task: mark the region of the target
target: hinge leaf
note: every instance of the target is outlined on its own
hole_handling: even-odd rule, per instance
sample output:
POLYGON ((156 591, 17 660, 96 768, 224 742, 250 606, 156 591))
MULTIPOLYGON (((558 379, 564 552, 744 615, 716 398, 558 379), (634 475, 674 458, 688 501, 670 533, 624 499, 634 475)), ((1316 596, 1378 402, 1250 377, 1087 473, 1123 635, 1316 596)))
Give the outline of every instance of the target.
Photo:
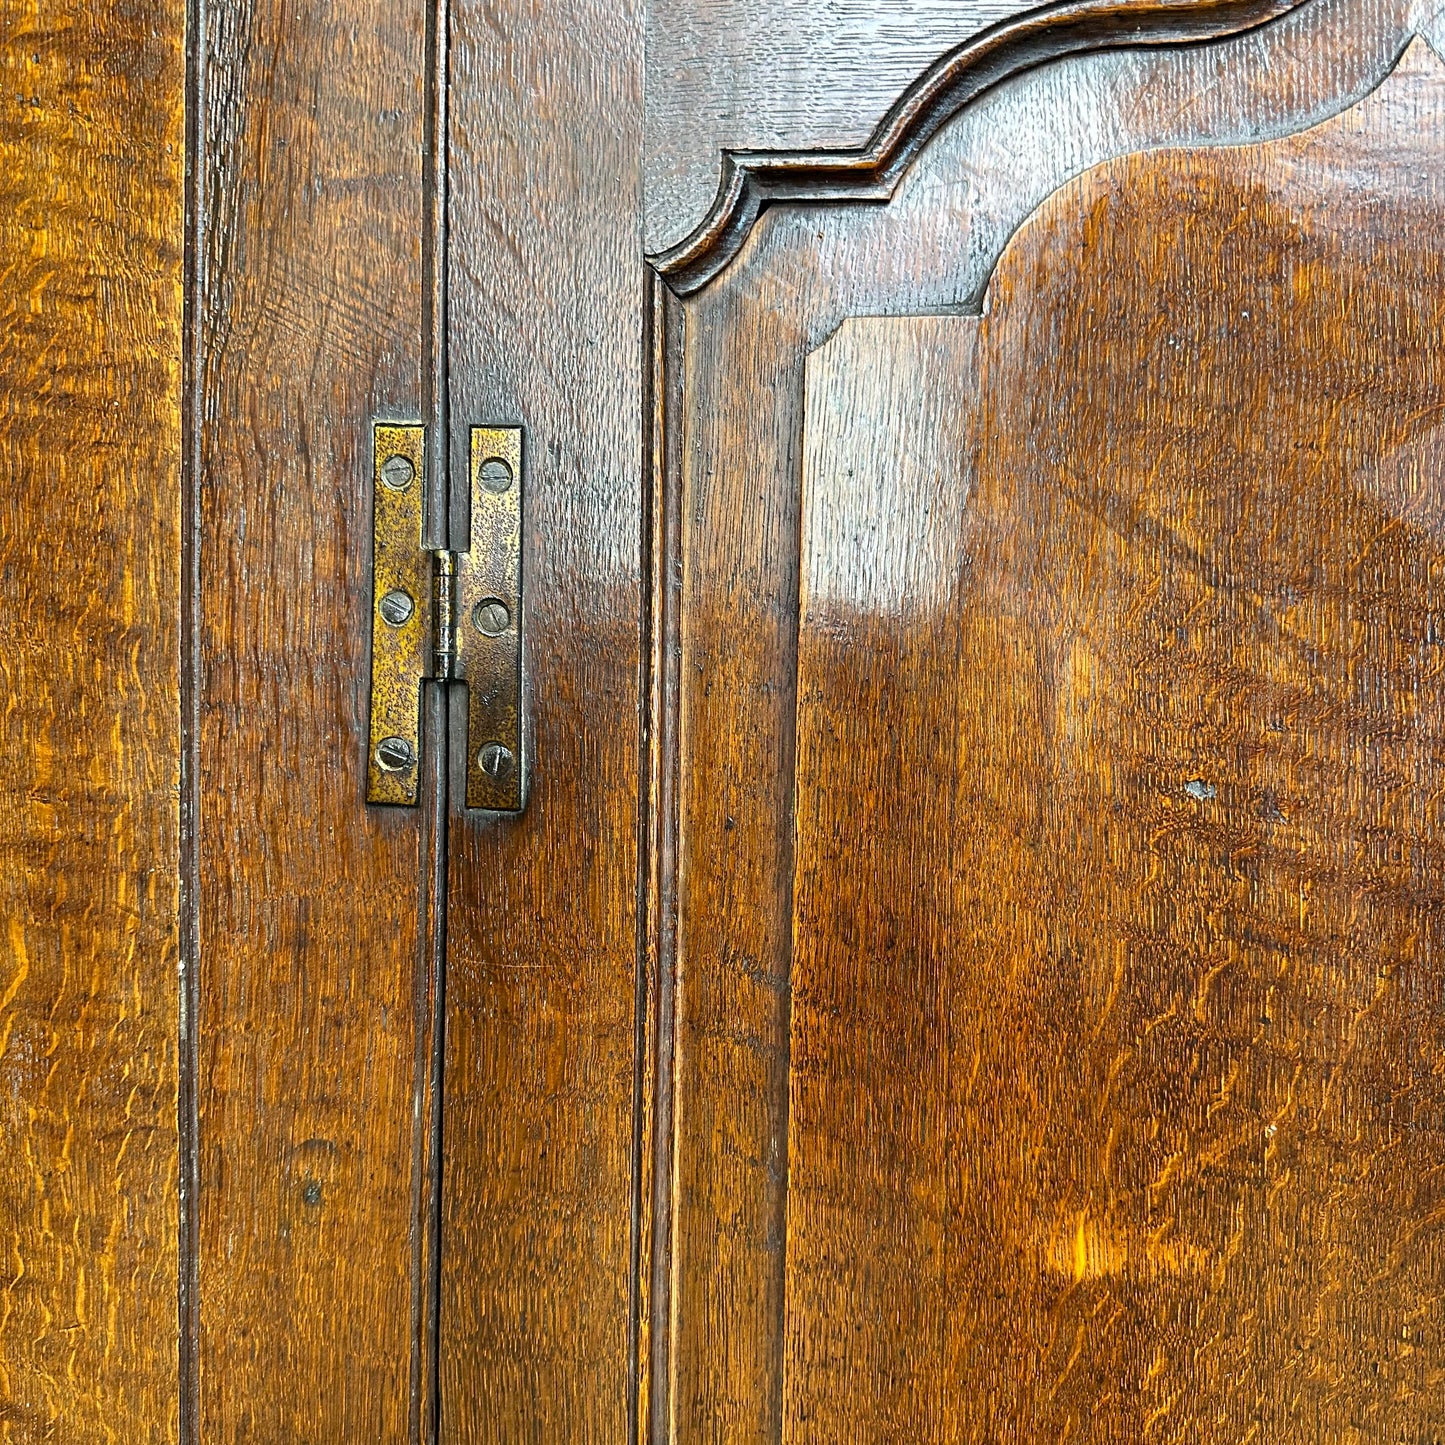
POLYGON ((420 721, 420 685, 429 668, 433 638, 431 567, 424 545, 425 501, 423 425, 378 423, 374 425, 372 664, 367 791, 368 802, 412 806, 418 802, 421 746, 420 721))

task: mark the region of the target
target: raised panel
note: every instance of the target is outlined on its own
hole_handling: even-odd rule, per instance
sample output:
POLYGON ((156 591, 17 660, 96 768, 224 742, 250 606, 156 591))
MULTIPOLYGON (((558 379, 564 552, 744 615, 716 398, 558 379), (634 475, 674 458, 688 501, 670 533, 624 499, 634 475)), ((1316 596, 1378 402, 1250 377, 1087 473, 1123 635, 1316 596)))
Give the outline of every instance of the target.
POLYGON ((851 322, 809 362, 805 435, 787 1254, 786 1440, 1215 1439, 1419 1438, 1440 1430, 1445 1346, 1435 1322, 1445 1281, 1445 981, 1441 967, 1445 683, 1438 651, 1445 606, 1441 186, 1445 66, 1421 43, 1376 97, 1299 139, 1235 150, 1157 153, 1107 164, 1053 197, 1012 242, 990 287, 983 317, 851 322))
MULTIPOLYGON (((1200 181, 1200 205, 1229 203, 1204 185, 1218 159, 1304 135, 1373 95, 1402 57, 1417 26, 1409 4, 1327 0, 1206 44, 1071 52, 971 96, 890 184, 886 205, 808 204, 805 158, 797 158, 798 197, 742 224, 734 258, 706 273, 684 269, 658 329, 664 400, 658 446, 657 708, 660 1014, 676 1028, 655 1062, 657 1207, 652 1398, 655 1427, 682 1439, 935 1438, 1029 1418, 1022 1397, 983 1416, 959 1408, 924 1427, 925 1405, 984 1378, 955 1333, 949 1264, 910 1262, 909 1210, 931 1211, 945 1255, 951 1218, 929 1170, 964 1166, 917 1157, 932 1089, 945 1101, 956 1077, 937 1044, 958 1026, 942 1002, 954 955, 947 927, 983 930, 993 915, 966 908, 943 881, 1004 864, 978 840, 969 855, 951 828, 976 786, 941 739, 958 727, 958 637, 892 634, 870 613, 877 653, 813 613, 824 574, 843 592, 866 582, 902 597, 926 575, 946 618, 966 538, 951 531, 942 492, 885 491, 869 519, 801 509, 823 417, 836 429, 833 476, 888 465, 933 488, 946 458, 997 454, 1015 423, 972 411, 965 377, 986 286, 1012 234, 1094 167, 1147 151, 1172 154, 1164 173, 1200 181), (937 908, 911 955, 872 960, 894 987, 867 992, 867 967, 851 952, 859 927, 904 930, 913 886, 937 908), (896 1164, 909 1186, 886 1198, 874 1177, 896 1164), (830 943, 829 920, 851 909, 847 946, 830 943), (901 1132, 849 1134, 876 1113, 901 1132), (830 1200, 829 1169, 856 1177, 830 1200), (895 1047, 919 1072, 889 1071, 895 1047), (865 351, 871 331, 890 340, 875 357, 865 351)), ((1180 282, 1163 241, 1145 271, 1121 250, 1116 295, 1100 280, 1089 325, 1076 318, 1079 376, 1098 363, 1100 330, 1125 338, 1180 282)), ((1057 350, 1045 301, 1081 264, 1067 246, 1017 291, 1014 325, 1039 327, 1027 369, 1057 350)), ((1001 697, 969 704, 978 737, 1015 730, 1022 759, 1045 683, 1019 684, 1014 717, 1001 697)), ((1068 618, 1040 612, 1011 643, 1025 661, 1029 646, 1068 618)), ((1206 504, 1228 523, 1242 473, 1230 473, 1206 504)), ((1216 792, 1179 805, 1221 807, 1221 783, 1198 772, 1181 780, 1216 792)), ((1099 627, 1134 595, 1097 597, 1099 627)), ((1038 780, 1024 770, 1014 780, 1038 808, 1038 780)), ((1072 1219, 1087 1269, 1095 1236, 1072 1219)), ((1115 907, 1078 885, 1079 906, 1115 907)), ((1048 563, 1065 577, 1079 559, 1059 554, 1048 563)), ((1043 416, 1050 398, 1021 389, 1030 406, 1043 416)), ((1000 387, 995 358, 977 386, 1000 387)), ((1287 420, 1307 429, 1316 417, 1301 408, 1287 420)), ((1085 560, 1096 543, 1071 533, 1085 560)), ((1194 1095, 1171 1096, 1186 1116, 1194 1095)))

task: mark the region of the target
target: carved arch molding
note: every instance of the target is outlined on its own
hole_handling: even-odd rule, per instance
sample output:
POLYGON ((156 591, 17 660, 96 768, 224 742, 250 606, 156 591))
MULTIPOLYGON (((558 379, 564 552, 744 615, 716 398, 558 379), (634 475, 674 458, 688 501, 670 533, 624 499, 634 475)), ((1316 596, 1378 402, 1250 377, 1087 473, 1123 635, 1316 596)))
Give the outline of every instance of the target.
POLYGON ((1445 761, 1433 659, 1445 603, 1442 306, 1445 289, 1445 81, 1439 20, 1402 0, 1314 0, 1298 5, 1065 5, 1011 22, 937 64, 856 154, 727 156, 717 203, 692 238, 655 260, 653 950, 657 988, 648 1408, 682 1438, 891 1440, 1082 1438, 1385 1438, 1444 1425, 1445 1342, 1423 1327, 1445 1293, 1445 1243, 1419 1221, 1445 1215, 1445 1020, 1445 918, 1425 878, 1445 872, 1434 785, 1445 761))

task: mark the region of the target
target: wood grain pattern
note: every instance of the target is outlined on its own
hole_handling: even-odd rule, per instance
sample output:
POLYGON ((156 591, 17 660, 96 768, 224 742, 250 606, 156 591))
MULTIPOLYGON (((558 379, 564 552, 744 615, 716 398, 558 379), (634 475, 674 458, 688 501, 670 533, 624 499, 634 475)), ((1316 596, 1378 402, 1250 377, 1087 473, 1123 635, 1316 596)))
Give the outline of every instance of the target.
POLYGON ((0 6, 0 655, 5 770, 0 773, 0 1404, 0 1439, 6 1445, 175 1440, 177 1427, 177 1023, 181 374, 184 56, 182 7, 76 0, 44 7, 8 0, 0 6))
MULTIPOLYGON (((456 813, 451 824, 446 1044, 441 1388, 444 1438, 451 1442, 619 1441, 629 1433, 629 1335, 632 1298, 634 1056, 639 729, 638 725, 644 282, 641 241, 642 5, 575 0, 498 5, 459 0, 452 13, 450 357, 453 475, 465 477, 468 426, 519 423, 527 429, 524 548, 527 697, 534 761, 527 812, 515 819, 456 813)), ((464 713, 454 711, 453 736, 465 736, 464 713)), ((453 770, 452 798, 464 796, 460 772, 453 770)))
MULTIPOLYGON (((1015 1059, 1052 1021, 1002 1014, 995 997, 1010 984, 1012 930, 999 921, 1037 882, 1018 857, 982 858, 955 840, 995 814, 966 793, 981 770, 1027 809, 1042 789, 1028 745, 1000 755, 1011 718, 1036 700, 1015 701, 1009 667, 983 672, 950 615, 981 557, 975 471, 993 470, 993 439, 979 414, 979 325, 970 318, 849 321, 806 365, 788 1169, 785 1440, 955 1440, 1016 1426, 993 1409, 995 1397, 1016 1386, 1017 1365, 1000 1351, 998 1378, 978 1378, 1017 1302, 994 1263, 1007 1244, 989 1227, 987 1192, 1000 1181, 976 1179, 976 1157, 1031 1158, 1046 1148, 994 1105, 1014 1084, 1015 1059), (998 1036, 993 1055, 974 1068, 962 1041, 998 1036), (968 701, 984 714, 967 725, 957 716, 968 701)), ((1015 661, 1034 643, 1070 659, 1071 634, 1014 641, 1006 603, 993 623, 1015 661)), ((1045 854, 1058 840, 1033 835, 1027 845, 1045 854)), ((1072 1080, 1084 1111, 1099 1100, 1072 1080)), ((1081 911, 1076 921, 1088 930, 1108 923, 1081 911)))
POLYGON ((1053 198, 1006 252, 982 318, 854 323, 810 362, 798 734, 798 857, 792 1014, 786 1440, 1432 1439, 1445 1425, 1445 1026, 1440 955, 1445 685, 1437 637, 1445 596, 1445 373, 1440 350, 1445 65, 1421 42, 1376 97, 1304 138, 1237 150, 1146 155, 1106 165, 1053 198))
POLYGON ((972 311, 1005 241, 1044 199, 1089 165, 1144 147, 1245 141, 1290 133, 1343 110, 1380 83, 1406 45, 1413 23, 1409 5, 1381 0, 1325 0, 1256 33, 1196 49, 1086 55, 1033 71, 979 98, 939 134, 883 207, 781 207, 764 214, 731 269, 685 303, 683 355, 668 382, 677 392, 676 489, 679 542, 664 571, 681 579, 679 638, 676 1025, 668 1131, 658 1138, 658 1161, 675 1183, 665 1281, 651 1309, 667 1329, 668 1374, 652 1379, 656 1431, 670 1428, 677 1438, 777 1441, 783 1428, 787 1189, 798 577, 804 359, 850 315, 972 311))
MULTIPOLYGON (((942 99, 871 162, 888 205, 782 207, 736 227, 733 267, 685 303, 656 289, 658 514, 644 513, 643 6, 452 4, 450 337, 428 267, 445 192, 426 153, 448 94, 431 6, 219 0, 200 7, 198 509, 199 1429, 206 1442, 429 1439, 437 903, 452 913, 441 1381, 447 1440, 1006 1438, 1431 1438, 1439 1431, 1439 977, 1435 962, 1437 522, 1440 81, 1417 55, 1411 83, 1304 141, 1122 161, 1054 196, 1083 169, 1142 147, 1267 141, 1339 112, 1382 79, 1417 21, 1409 0, 1314 0, 1283 22, 1220 45, 1082 55, 942 99), (455 475, 472 422, 528 428, 530 811, 506 821, 453 812, 447 899, 435 899, 436 815, 364 807, 371 419, 443 417, 450 364, 455 475), (932 448, 893 461, 932 508, 811 517, 799 694, 801 483, 808 356, 851 316, 941 311, 943 319, 852 326, 814 364, 814 406, 904 365, 910 415, 932 397, 932 448), (950 456, 983 454, 968 525, 941 504, 950 456), (966 321, 1009 234, 1051 195, 999 282, 988 323, 966 321), (1148 369, 1202 314, 1213 370, 1148 369), (950 392, 986 332, 983 412, 950 392), (1294 307, 1235 315, 1222 276, 1294 307), (654 732, 638 717, 642 625, 649 633, 654 732), (1102 393, 1131 421, 1108 435, 1091 422, 1102 393), (1080 207, 1095 289, 1075 278, 1080 207), (1260 373, 1282 387, 1273 412, 1244 383, 1260 373), (1289 280, 1254 263, 1300 253, 1289 280)), ((177 1073, 181 692, 182 11, 112 0, 0 1, 0 449, 14 481, 0 501, 0 664, 12 768, 0 781, 6 931, 0 971, 0 1445, 178 1437, 177 1073)), ((653 24, 778 16, 769 47, 809 60, 773 108, 763 54, 677 82, 653 167, 717 146, 728 121, 678 119, 716 97, 779 145, 861 145, 918 38, 864 0, 831 11, 888 40, 887 65, 843 34, 831 66, 787 7, 666 0, 653 24)), ((1137 18, 1252 21, 1268 6, 1093 4, 1118 39, 1137 18)), ((807 464, 815 485, 868 450, 841 434, 807 464)), ((916 3, 931 25, 977 26, 987 7, 916 3)), ((816 202, 837 179, 795 154, 784 168, 816 202)))
POLYGON ((425 1395, 422 1355, 428 1046, 431 1010, 425 906, 426 812, 365 807, 372 418, 422 416, 426 6, 235 2, 208 7, 201 539, 202 574, 199 1265, 201 1430, 203 1441, 394 1442, 422 1438, 425 1395))

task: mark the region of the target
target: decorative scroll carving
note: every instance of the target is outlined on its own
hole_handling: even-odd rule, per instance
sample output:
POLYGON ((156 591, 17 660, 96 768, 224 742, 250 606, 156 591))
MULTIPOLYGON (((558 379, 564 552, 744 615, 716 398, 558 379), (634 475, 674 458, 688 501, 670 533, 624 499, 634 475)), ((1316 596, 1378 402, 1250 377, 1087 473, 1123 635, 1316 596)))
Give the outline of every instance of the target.
POLYGON ((886 201, 914 156, 959 110, 1001 82, 1039 64, 1087 51, 1141 46, 1182 45, 1241 34, 1300 7, 1306 0, 1165 0, 1161 3, 1132 3, 1128 0, 1073 0, 1001 24, 938 60, 896 103, 863 149, 827 152, 724 151, 718 195, 704 222, 685 240, 652 258, 654 265, 677 293, 686 295, 704 285, 736 255, 754 222, 767 206, 781 202, 886 201))

